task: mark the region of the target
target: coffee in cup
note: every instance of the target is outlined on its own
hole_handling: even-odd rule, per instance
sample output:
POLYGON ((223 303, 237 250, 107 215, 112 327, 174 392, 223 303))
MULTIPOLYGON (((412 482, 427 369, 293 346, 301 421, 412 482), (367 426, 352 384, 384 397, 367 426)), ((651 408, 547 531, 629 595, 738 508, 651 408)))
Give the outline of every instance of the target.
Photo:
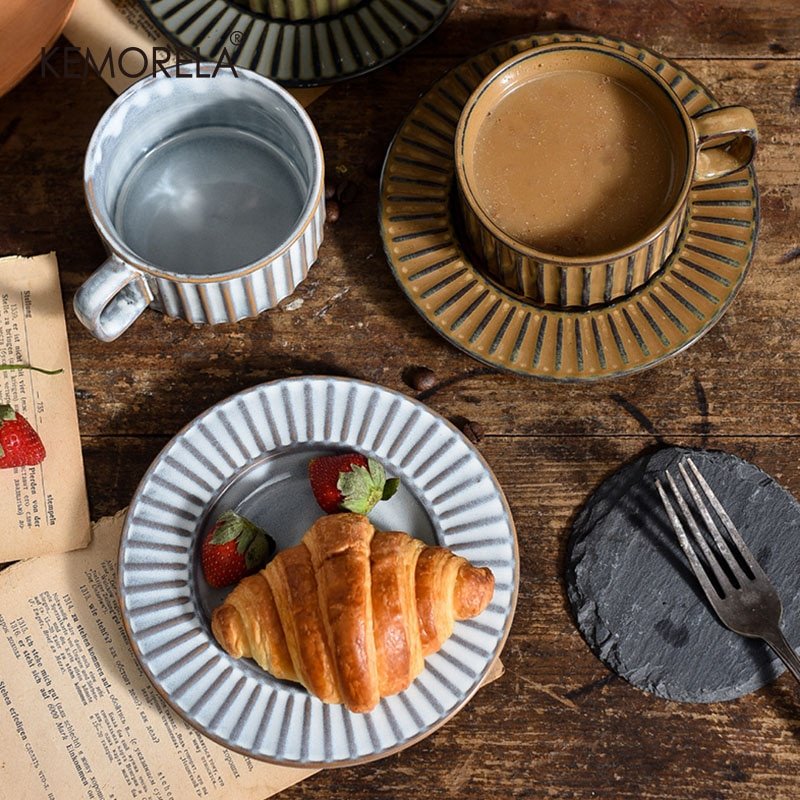
POLYGON ((749 164, 756 144, 756 126, 750 110, 739 107, 714 109, 691 119, 670 86, 655 70, 619 50, 592 42, 563 42, 523 52, 498 67, 475 90, 463 110, 456 134, 456 167, 460 201, 468 235, 490 273, 506 286, 536 302, 576 308, 614 300, 642 285, 664 265, 682 233, 688 210, 688 196, 693 182, 722 177, 749 164))

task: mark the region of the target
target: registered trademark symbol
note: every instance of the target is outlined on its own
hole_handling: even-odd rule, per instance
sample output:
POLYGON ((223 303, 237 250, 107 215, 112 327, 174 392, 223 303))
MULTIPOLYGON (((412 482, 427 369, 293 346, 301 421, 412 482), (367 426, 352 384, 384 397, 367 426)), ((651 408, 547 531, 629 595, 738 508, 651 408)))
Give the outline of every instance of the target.
POLYGON ((234 31, 229 35, 230 42, 234 45, 239 45, 243 39, 243 35, 241 31, 234 31))

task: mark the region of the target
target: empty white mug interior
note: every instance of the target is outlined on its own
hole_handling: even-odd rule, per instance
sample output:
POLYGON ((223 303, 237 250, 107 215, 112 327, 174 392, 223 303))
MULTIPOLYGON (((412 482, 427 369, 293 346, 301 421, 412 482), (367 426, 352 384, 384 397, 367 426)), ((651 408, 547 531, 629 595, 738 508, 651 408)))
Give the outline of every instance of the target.
POLYGON ((162 76, 136 87, 113 106, 94 134, 86 161, 87 193, 95 221, 111 248, 147 271, 183 277, 216 276, 238 270, 266 258, 284 245, 313 208, 319 189, 321 170, 316 139, 294 101, 288 102, 281 92, 239 69, 238 77, 223 69, 214 78, 169 78, 162 76))
POLYGON ((192 77, 177 77, 175 68, 138 82, 115 101, 97 125, 87 152, 84 175, 87 204, 95 224, 109 251, 109 257, 77 291, 73 302, 77 317, 96 337, 106 342, 118 338, 149 305, 193 323, 221 324, 255 316, 292 293, 316 259, 324 231, 324 166, 320 140, 305 110, 290 94, 273 82, 245 69, 214 71, 213 64, 198 64, 192 77))

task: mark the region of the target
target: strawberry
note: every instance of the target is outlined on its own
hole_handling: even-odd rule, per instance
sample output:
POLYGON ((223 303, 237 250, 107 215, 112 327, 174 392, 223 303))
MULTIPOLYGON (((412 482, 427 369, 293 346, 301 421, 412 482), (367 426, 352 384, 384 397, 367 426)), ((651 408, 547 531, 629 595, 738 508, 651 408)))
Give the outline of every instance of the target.
MULTIPOLYGON (((30 425, 25 418, 15 412, 11 406, 0 403, 0 469, 24 466, 35 466, 42 462, 46 455, 46 451, 39 435, 30 425)), ((27 364, 0 364, 0 371, 28 369, 48 375, 56 375, 62 373, 63 369, 53 370, 47 370, 27 364)))
POLYGON ((24 417, 14 411, 10 405, 0 405, 0 468, 10 468, 24 466, 33 466, 42 462, 46 455, 46 451, 40 437, 24 417))
POLYGON ((201 548, 201 563, 206 580, 211 587, 220 588, 237 582, 247 575, 255 573, 264 566, 275 553, 276 547, 274 540, 252 522, 230 510, 223 513, 204 539, 201 548))
POLYGON ((367 515, 379 501, 391 498, 399 487, 400 479, 394 478, 387 480, 384 468, 380 463, 361 454, 350 453, 319 457, 311 460, 308 470, 311 487, 318 504, 327 513, 346 511, 367 515))

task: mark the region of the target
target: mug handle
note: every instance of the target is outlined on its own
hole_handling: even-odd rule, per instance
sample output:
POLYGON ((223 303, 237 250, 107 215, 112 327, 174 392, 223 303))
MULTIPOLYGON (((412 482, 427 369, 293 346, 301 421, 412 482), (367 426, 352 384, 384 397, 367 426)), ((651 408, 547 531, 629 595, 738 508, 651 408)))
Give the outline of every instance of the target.
POLYGON ((697 145, 697 158, 695 172, 695 180, 702 181, 723 177, 749 165, 753 158, 758 140, 757 124, 751 110, 741 106, 730 106, 711 110, 700 114, 692 119, 697 145))
POLYGON ((113 254, 84 282, 76 292, 73 303, 76 315, 80 321, 97 339, 107 342, 117 339, 143 312, 153 300, 153 296, 142 273, 126 264, 113 254))

